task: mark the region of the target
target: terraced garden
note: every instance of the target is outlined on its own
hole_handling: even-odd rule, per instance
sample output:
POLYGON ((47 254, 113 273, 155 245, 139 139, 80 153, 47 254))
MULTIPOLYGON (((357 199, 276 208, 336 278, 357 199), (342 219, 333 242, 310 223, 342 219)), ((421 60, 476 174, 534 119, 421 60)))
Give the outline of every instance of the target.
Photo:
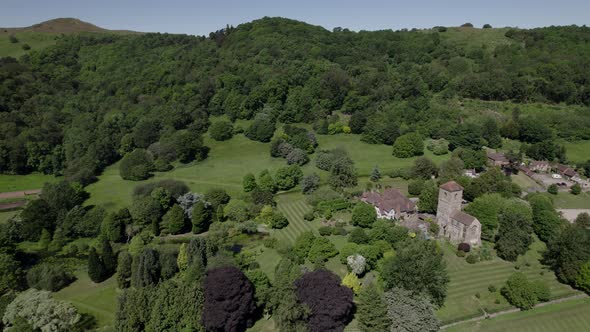
POLYGON ((480 316, 485 312, 490 313, 512 308, 501 295, 499 291, 509 276, 516 272, 524 272, 530 280, 543 280, 550 287, 552 299, 560 298, 578 294, 579 292, 564 284, 558 282, 554 273, 540 263, 541 253, 545 248, 545 244, 538 240, 531 245, 530 250, 515 263, 504 261, 498 258, 469 265, 464 258, 457 257, 453 247, 449 245, 443 245, 450 277, 450 281, 447 298, 443 307, 437 311, 437 315, 444 324, 464 319, 480 316), (491 284, 496 288, 496 292, 491 292, 487 289, 491 284))

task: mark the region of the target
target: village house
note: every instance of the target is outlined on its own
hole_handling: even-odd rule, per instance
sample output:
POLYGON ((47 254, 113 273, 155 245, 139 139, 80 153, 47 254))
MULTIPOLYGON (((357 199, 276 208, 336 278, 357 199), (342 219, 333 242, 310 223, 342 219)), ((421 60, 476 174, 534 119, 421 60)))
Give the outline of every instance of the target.
POLYGON ((532 171, 537 172, 549 172, 551 168, 549 162, 547 161, 540 161, 535 160, 531 161, 528 168, 532 171))
POLYGON ((557 171, 563 176, 568 179, 576 178, 577 176, 579 179, 579 175, 574 169, 562 164, 558 164, 556 167, 557 171))
POLYGON ((402 219, 415 212, 416 207, 415 203, 410 200, 397 189, 389 188, 380 193, 371 191, 369 192, 364 192, 361 197, 361 200, 374 206, 378 217, 392 220, 395 219, 402 219))
POLYGON ((503 153, 489 153, 487 154, 488 164, 490 166, 494 166, 503 167, 509 165, 509 161, 505 156, 503 153))
POLYGON ((462 212, 462 201, 463 187, 453 180, 444 184, 439 187, 438 208, 437 207, 436 221, 440 228, 439 236, 443 236, 453 243, 467 243, 473 246, 477 246, 481 245, 481 224, 478 219, 466 213, 462 212))

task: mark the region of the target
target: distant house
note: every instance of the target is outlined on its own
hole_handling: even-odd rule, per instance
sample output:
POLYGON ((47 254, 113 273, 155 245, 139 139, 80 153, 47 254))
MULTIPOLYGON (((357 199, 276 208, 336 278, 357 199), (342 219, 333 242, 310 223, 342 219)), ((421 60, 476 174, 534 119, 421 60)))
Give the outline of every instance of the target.
POLYGON ((444 237, 455 243, 467 243, 473 246, 481 245, 481 224, 478 219, 468 214, 461 211, 462 207, 462 201, 463 187, 453 180, 440 186, 439 191, 437 214, 436 215, 437 223, 440 227, 440 231, 439 235, 444 237))
POLYGON ((465 169, 463 173, 466 176, 470 178, 477 178, 479 176, 476 171, 475 169, 465 169))
POLYGON ((528 176, 532 178, 534 174, 534 173, 531 169, 526 167, 527 166, 519 166, 519 170, 528 176))
POLYGON ((503 167, 508 165, 509 161, 503 153, 488 153, 487 156, 488 161, 488 165, 493 166, 503 167))
POLYGON ((574 169, 562 164, 558 164, 556 168, 559 173, 563 176, 568 179, 573 179, 571 178, 579 177, 579 175, 574 169))
POLYGON ((534 160, 529 164, 529 168, 531 171, 542 172, 549 172, 551 168, 549 162, 547 161, 540 161, 534 160))
POLYGON ((375 192, 364 192, 361 197, 361 200, 374 206, 378 217, 392 220, 393 219, 400 219, 414 213, 416 209, 416 204, 409 199, 398 190, 392 188, 388 188, 381 193, 375 192))

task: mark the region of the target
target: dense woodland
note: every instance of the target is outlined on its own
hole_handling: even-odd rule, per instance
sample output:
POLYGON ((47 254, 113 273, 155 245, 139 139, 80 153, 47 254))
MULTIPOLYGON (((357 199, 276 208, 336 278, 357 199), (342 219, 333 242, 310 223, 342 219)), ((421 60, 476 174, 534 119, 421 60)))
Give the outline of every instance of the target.
MULTIPOLYGON (((19 60, 4 58, 0 60, 0 124, 0 172, 24 174, 34 171, 64 175, 85 184, 104 168, 136 148, 147 149, 156 144, 167 152, 166 159, 186 162, 207 156, 200 137, 208 128, 210 115, 227 115, 231 119, 252 119, 262 116, 270 123, 309 122, 324 130, 331 124, 333 133, 344 129, 329 116, 336 111, 353 115, 348 130, 363 134, 366 143, 393 144, 397 137, 406 133, 418 133, 424 137, 452 139, 466 132, 485 138, 485 142, 457 142, 456 145, 483 144, 494 147, 494 131, 498 126, 504 137, 517 138, 533 145, 539 157, 555 158, 558 148, 547 142, 553 135, 570 140, 590 138, 590 82, 590 28, 574 26, 542 28, 530 30, 511 29, 504 34, 510 43, 493 46, 477 43, 462 45, 445 36, 445 30, 352 32, 345 29, 328 30, 296 21, 278 18, 265 18, 235 27, 229 27, 204 37, 162 34, 125 35, 72 35, 61 38, 56 45, 24 56, 19 60), (488 115, 495 124, 469 120, 474 114, 463 112, 451 102, 455 98, 577 104, 564 114, 538 113, 488 115)), ((261 132, 248 137, 265 141, 270 136, 261 132)))
MULTIPOLYGON (((44 173, 64 176, 54 183, 46 183, 38 199, 31 200, 18 215, 0 226, 0 280, 0 327, 22 330, 78 331, 97 327, 93 318, 79 313, 70 303, 54 299, 51 295, 77 279, 73 272, 81 266, 94 284, 116 279, 118 297, 113 326, 117 331, 241 331, 272 318, 273 328, 282 331, 342 331, 354 318, 361 331, 437 331, 441 324, 434 312, 445 304, 450 279, 441 247, 449 244, 435 240, 439 227, 433 220, 424 234, 378 217, 373 206, 358 201, 359 181, 354 161, 344 148, 327 149, 318 144, 317 135, 360 134, 364 143, 390 145, 393 157, 416 157, 411 167, 382 172, 375 165, 365 189, 380 188, 383 176, 408 180, 408 193, 418 198, 418 212, 436 214, 439 185, 452 179, 463 185, 467 212, 481 220, 484 245, 476 249, 462 242, 454 252, 471 264, 496 258, 513 263, 526 254, 534 240, 546 243, 542 261, 561 282, 583 291, 590 292, 590 216, 582 214, 571 225, 558 214, 550 195, 524 193, 508 174, 526 157, 567 163, 563 140, 590 139, 590 28, 577 26, 506 30, 501 44, 458 43, 442 26, 431 30, 356 32, 338 28, 333 31, 282 18, 266 18, 215 32, 206 37, 160 34, 115 35, 79 34, 61 37, 55 46, 31 52, 20 59, 0 58, 0 172, 10 174, 44 173), (205 160, 210 152, 202 136, 206 133, 216 141, 229 140, 235 133, 268 144, 271 157, 285 159, 283 168, 243 174, 243 190, 237 195, 218 188, 193 193, 183 181, 167 180, 137 183, 129 206, 116 210, 86 204, 88 186, 104 168, 120 160, 119 173, 124 180, 139 181, 178 165, 205 160), (279 242, 272 231, 287 227, 290 221, 277 207, 276 193, 298 188, 309 209, 303 219, 327 222, 315 232, 302 232, 292 244, 279 242), (486 165, 485 147, 500 148, 504 137, 520 142, 520 150, 505 153, 511 164, 504 170, 486 165), (253 249, 241 250, 245 242, 277 253, 272 278, 263 270, 253 249), (464 100, 511 101, 516 106, 503 112, 465 108, 464 100), (439 165, 423 155, 425 147, 435 155, 452 154, 439 165), (347 270, 342 280, 327 265, 332 258, 347 270), (350 214, 350 224, 332 222, 335 213, 350 214), (474 179, 464 176, 464 168, 477 169, 481 175, 474 179), (345 242, 338 250, 329 236, 340 236, 345 242), (531 111, 536 102, 545 104, 539 112, 531 111), (33 243, 37 250, 22 250, 33 243)), ((510 305, 526 310, 552 298, 548 286, 517 271, 499 291, 510 305)), ((590 175, 590 162, 577 166, 582 174, 590 175)))

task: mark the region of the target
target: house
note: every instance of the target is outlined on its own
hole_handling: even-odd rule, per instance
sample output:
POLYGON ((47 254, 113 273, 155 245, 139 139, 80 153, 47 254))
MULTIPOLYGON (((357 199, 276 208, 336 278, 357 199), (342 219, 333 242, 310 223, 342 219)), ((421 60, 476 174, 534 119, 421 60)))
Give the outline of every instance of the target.
POLYGON ((534 173, 531 169, 521 165, 520 167, 519 165, 519 170, 528 176, 532 178, 533 178, 534 174, 534 173))
POLYGON ((444 237, 455 243, 467 243, 473 246, 481 245, 481 224, 478 219, 466 213, 462 212, 462 201, 463 187, 453 180, 444 184, 439 187, 438 208, 437 207, 436 221, 440 228, 439 235, 444 237))
POLYGON ((531 171, 540 172, 549 172, 551 168, 549 162, 547 161, 540 161, 534 160, 529 164, 529 168, 531 171))
POLYGON ((389 188, 380 193, 371 191, 369 192, 364 192, 361 197, 361 201, 368 203, 374 206, 379 218, 392 219, 400 219, 414 213, 417 205, 409 199, 398 190, 393 188, 389 188))
POLYGON ((563 176, 568 179, 574 178, 575 177, 579 177, 579 175, 574 169, 562 164, 558 164, 556 167, 557 171, 563 176))
POLYGON ((509 165, 509 161, 505 156, 503 153, 488 153, 487 155, 488 161, 488 165, 490 166, 494 166, 503 167, 509 165))
POLYGON ((477 178, 479 176, 476 171, 475 169, 465 169, 462 174, 470 178, 477 178))

